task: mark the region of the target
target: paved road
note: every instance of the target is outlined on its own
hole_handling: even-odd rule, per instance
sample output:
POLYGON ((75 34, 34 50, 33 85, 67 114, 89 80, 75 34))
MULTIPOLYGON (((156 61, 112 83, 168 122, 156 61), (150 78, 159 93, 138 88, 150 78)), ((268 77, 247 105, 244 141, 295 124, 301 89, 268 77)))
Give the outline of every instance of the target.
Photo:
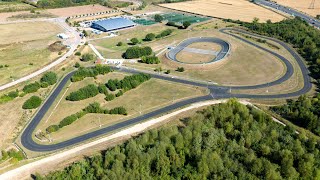
MULTIPOLYGON (((74 41, 72 42, 71 43, 69 51, 61 57, 56 60, 48 65, 28 75, 16 80, 6 84, 0 86, 0 91, 8 88, 18 84, 25 81, 29 80, 45 72, 59 64, 64 61, 70 56, 71 56, 76 49, 79 44, 80 44, 81 40, 78 33, 72 28, 67 25, 64 19, 58 18, 54 18, 56 19, 42 20, 40 21, 54 21, 59 23, 65 30, 70 32, 72 33, 74 37, 74 41)), ((19 23, 22 22, 30 22, 30 20, 25 20, 27 21, 19 21, 19 23)), ((10 23, 16 23, 14 22, 7 22, 10 23)))
MULTIPOLYGON (((177 54, 186 49, 187 47, 188 46, 194 43, 201 42, 207 42, 216 43, 220 45, 221 46, 221 50, 215 54, 216 56, 212 61, 200 64, 207 64, 211 63, 224 59, 228 53, 230 49, 230 44, 225 41, 221 39, 217 38, 209 37, 203 37, 199 38, 190 38, 183 41, 176 47, 172 49, 167 53, 167 57, 172 60, 178 62, 186 64, 190 64, 188 63, 182 62, 180 61, 176 58, 177 54)), ((202 52, 197 52, 200 53, 202 52)), ((191 63, 194 64, 196 63, 191 63)))
MULTIPOLYGON (((296 59, 304 77, 304 84, 303 88, 295 92, 289 93, 270 95, 261 95, 239 94, 233 94, 229 93, 229 88, 238 89, 251 89, 265 87, 266 84, 251 86, 221 86, 202 83, 195 82, 177 78, 178 77, 173 78, 167 75, 151 73, 151 76, 154 78, 185 84, 202 87, 208 87, 210 91, 209 95, 194 98, 181 101, 138 117, 103 128, 56 144, 45 145, 39 144, 32 139, 32 134, 44 116, 74 72, 69 73, 60 83, 35 116, 22 133, 21 140, 22 145, 26 148, 33 151, 45 152, 52 151, 68 147, 82 142, 92 138, 98 137, 104 134, 144 121, 148 119, 168 112, 187 105, 198 102, 214 99, 229 98, 233 97, 242 98, 286 98, 298 96, 306 93, 311 90, 312 84, 308 75, 308 71, 299 55, 284 43, 278 40, 267 38, 271 41, 274 41, 279 43, 290 52, 292 56, 296 59)), ((258 45, 248 41, 242 38, 229 33, 227 29, 222 29, 220 32, 231 35, 240 40, 267 52, 279 58, 279 60, 283 61, 287 67, 287 72, 284 76, 273 82, 268 83, 269 86, 281 83, 287 80, 291 77, 293 71, 293 67, 291 63, 283 57, 276 53, 270 51, 258 45)), ((133 73, 139 73, 142 72, 136 69, 125 68, 121 68, 117 70, 119 71, 133 73)), ((241 30, 232 29, 235 31, 246 33, 241 30)), ((259 36, 251 33, 247 33, 253 36, 259 36)))
MULTIPOLYGON (((310 24, 320 29, 320 21, 313 17, 309 15, 308 15, 296 10, 289 7, 284 6, 276 3, 264 0, 255 0, 255 3, 269 7, 279 11, 283 12, 292 16, 300 17, 301 18, 310 24)), ((311 0, 310 1, 311 3, 311 0)))

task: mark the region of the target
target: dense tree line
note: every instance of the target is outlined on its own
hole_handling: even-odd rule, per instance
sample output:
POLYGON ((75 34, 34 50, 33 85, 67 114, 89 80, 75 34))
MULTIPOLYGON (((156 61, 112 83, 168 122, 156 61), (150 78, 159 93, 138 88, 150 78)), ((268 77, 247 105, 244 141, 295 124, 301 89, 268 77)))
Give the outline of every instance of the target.
POLYGON ((124 58, 129 59, 138 58, 144 56, 148 56, 152 54, 153 52, 151 48, 147 46, 148 47, 141 47, 136 46, 132 47, 129 47, 123 55, 124 58))
POLYGON ((78 101, 83 100, 88 98, 93 97, 99 94, 99 90, 98 87, 93 84, 90 84, 86 86, 81 88, 78 90, 70 93, 66 98, 66 100, 73 101, 78 101))
POLYGON ((273 107, 270 109, 279 114, 285 118, 291 121, 295 124, 305 128, 309 130, 318 135, 320 135, 320 94, 316 94, 318 95, 312 98, 309 98, 305 95, 298 98, 298 100, 289 100, 288 99, 287 104, 280 106, 273 107))
POLYGON ((93 4, 103 2, 100 0, 39 0, 38 2, 37 0, 36 6, 40 8, 59 8, 73 6, 85 5, 89 4, 93 4))
POLYGON ((292 19, 287 19, 280 22, 275 23, 271 23, 271 20, 266 23, 258 23, 256 19, 253 23, 249 23, 237 22, 248 28, 252 31, 265 35, 277 38, 282 40, 293 45, 294 47, 298 49, 299 54, 306 59, 309 64, 309 69, 311 72, 311 76, 317 80, 317 84, 319 87, 320 79, 320 31, 311 26, 307 23, 298 17, 292 19))
POLYGON ((72 83, 73 82, 82 81, 84 78, 89 77, 96 77, 98 75, 102 75, 106 74, 113 71, 112 70, 109 66, 96 65, 95 67, 86 68, 82 67, 81 67, 75 72, 71 78, 72 83))
MULTIPOLYGON (((44 179, 301 179, 316 179, 320 177, 320 147, 319 142, 302 134, 297 134, 294 130, 274 122, 270 116, 254 108, 242 105, 232 99, 227 103, 209 107, 193 116, 182 120, 183 125, 177 125, 151 130, 121 145, 116 146, 99 154, 75 163, 65 169, 48 174, 44 179)), ((43 179, 38 174, 37 179, 43 179)))
POLYGON ((141 56, 141 61, 140 62, 148 64, 159 64, 160 62, 159 58, 156 56, 143 56, 142 58, 141 56))
POLYGON ((110 79, 106 84, 107 88, 112 91, 114 91, 118 89, 122 89, 123 91, 127 91, 133 89, 137 87, 144 82, 150 79, 152 77, 148 74, 145 74, 141 73, 139 74, 135 74, 130 76, 126 76, 121 80, 120 81, 117 79, 110 79))
POLYGON ((43 100, 39 97, 37 96, 33 96, 31 97, 27 100, 25 101, 22 107, 24 109, 34 109, 40 106, 42 101, 43 100))
POLYGON ((123 107, 116 107, 110 110, 101 108, 100 104, 96 102, 90 104, 82 110, 76 113, 66 117, 62 120, 60 121, 58 125, 50 125, 50 126, 46 128, 46 132, 49 133, 55 132, 64 127, 71 124, 82 117, 89 113, 109 114, 116 114, 123 115, 127 115, 127 110, 123 107))

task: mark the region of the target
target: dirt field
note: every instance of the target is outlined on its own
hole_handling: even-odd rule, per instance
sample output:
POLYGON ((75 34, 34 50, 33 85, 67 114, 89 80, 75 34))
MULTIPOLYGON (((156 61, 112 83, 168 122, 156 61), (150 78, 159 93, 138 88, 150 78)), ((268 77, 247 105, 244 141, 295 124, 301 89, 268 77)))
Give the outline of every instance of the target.
POLYGON ((194 48, 199 49, 210 50, 217 51, 217 52, 221 50, 221 46, 215 43, 199 42, 195 43, 193 43, 188 46, 188 48, 194 48))
POLYGON ((141 85, 137 88, 127 92, 122 96, 115 99, 107 103, 104 99, 105 96, 101 94, 95 97, 80 101, 72 102, 65 100, 65 97, 70 93, 88 84, 96 82, 97 83, 104 83, 109 79, 117 78, 122 79, 126 74, 115 72, 104 76, 99 76, 98 79, 88 78, 83 81, 71 84, 67 91, 63 92, 50 110, 45 116, 43 120, 37 129, 44 131, 50 125, 59 123, 63 118, 79 111, 90 104, 88 103, 98 102, 105 108, 110 109, 116 107, 122 106, 126 108, 128 112, 128 116, 117 115, 89 114, 85 116, 71 125, 67 126, 55 133, 53 133, 49 136, 56 142, 62 141, 70 138, 93 130, 99 127, 101 121, 102 126, 106 126, 140 115, 140 108, 142 114, 153 110, 162 106, 170 104, 172 101, 176 101, 183 98, 203 95, 207 92, 204 89, 183 85, 171 83, 164 81, 153 79, 141 85), (140 101, 135 101, 135 99, 140 99, 140 101))
POLYGON ((85 14, 100 12, 112 10, 113 9, 107 8, 107 7, 96 4, 97 5, 87 5, 83 6, 69 7, 65 8, 49 9, 47 11, 52 14, 61 17, 65 17, 78 15, 85 14))
POLYGON ((212 61, 215 57, 214 55, 201 54, 188 52, 186 51, 182 51, 178 53, 176 57, 178 61, 182 62, 187 63, 193 64, 204 63, 212 61))
POLYGON ((314 9, 309 9, 309 7, 311 3, 312 0, 293 0, 295 1, 289 0, 273 0, 276 2, 282 5, 288 6, 308 14, 313 16, 320 15, 320 2, 319 0, 315 0, 314 9))
POLYGON ((284 19, 284 17, 276 13, 254 4, 246 0, 223 0, 225 1, 217 0, 198 0, 196 1, 190 1, 178 3, 161 4, 161 6, 165 7, 199 14, 227 19, 242 20, 242 21, 251 22, 255 17, 259 18, 262 23, 269 19, 275 22, 280 21, 284 19))
POLYGON ((50 52, 47 47, 52 43, 58 40, 55 35, 63 31, 58 25, 46 22, 31 22, 27 23, 9 24, 4 25, 0 25, 0 32, 1 30, 0 39, 1 39, 0 46, 0 65, 4 66, 8 65, 9 67, 0 68, 0 85, 23 76, 38 69, 44 65, 47 64, 58 57, 58 52, 50 52))

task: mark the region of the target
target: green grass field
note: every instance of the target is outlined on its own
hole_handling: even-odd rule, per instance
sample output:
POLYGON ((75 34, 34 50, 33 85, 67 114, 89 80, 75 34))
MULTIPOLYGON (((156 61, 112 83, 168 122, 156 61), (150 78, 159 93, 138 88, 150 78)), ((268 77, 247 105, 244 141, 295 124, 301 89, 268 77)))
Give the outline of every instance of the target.
POLYGON ((191 23, 191 24, 196 23, 203 22, 208 20, 211 18, 206 18, 198 16, 185 14, 175 13, 169 13, 165 14, 162 14, 162 15, 166 21, 167 20, 173 22, 182 24, 187 21, 191 23))
POLYGON ((141 25, 146 25, 146 26, 155 24, 158 23, 152 20, 144 19, 136 19, 132 21, 134 22, 141 25))

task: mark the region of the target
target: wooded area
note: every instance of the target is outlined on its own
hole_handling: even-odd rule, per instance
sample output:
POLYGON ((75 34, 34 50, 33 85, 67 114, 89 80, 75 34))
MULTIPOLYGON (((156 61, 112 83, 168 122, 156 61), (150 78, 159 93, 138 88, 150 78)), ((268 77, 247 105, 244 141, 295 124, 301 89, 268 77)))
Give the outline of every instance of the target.
POLYGON ((227 103, 209 107, 193 116, 182 120, 183 125, 151 130, 121 145, 116 146, 102 153, 75 163, 61 171, 56 171, 44 177, 36 174, 36 179, 296 179, 300 178, 307 179, 313 179, 320 178, 320 156, 319 152, 320 148, 319 142, 302 134, 297 134, 294 130, 272 121, 271 117, 254 108, 245 106, 232 99, 227 103))

